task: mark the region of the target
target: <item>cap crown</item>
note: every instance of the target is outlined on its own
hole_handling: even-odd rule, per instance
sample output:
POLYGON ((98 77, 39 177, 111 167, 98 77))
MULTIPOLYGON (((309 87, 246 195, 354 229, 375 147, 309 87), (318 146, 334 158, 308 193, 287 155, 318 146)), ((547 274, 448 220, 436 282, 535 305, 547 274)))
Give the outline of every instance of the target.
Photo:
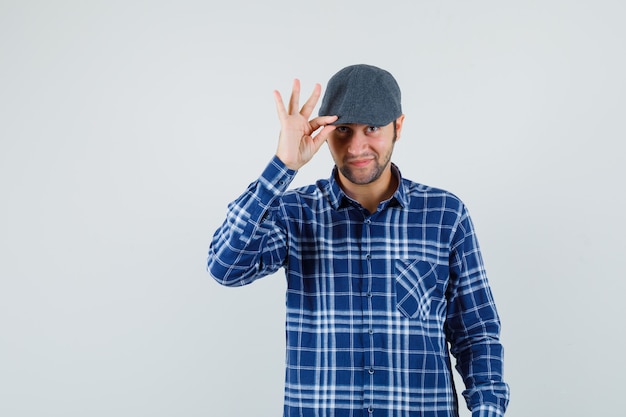
POLYGON ((371 65, 359 64, 346 67, 337 72, 329 81, 319 111, 320 116, 338 115, 338 120, 332 124, 348 124, 352 123, 365 124, 372 126, 384 126, 390 123, 402 114, 400 89, 394 77, 387 71, 371 65))

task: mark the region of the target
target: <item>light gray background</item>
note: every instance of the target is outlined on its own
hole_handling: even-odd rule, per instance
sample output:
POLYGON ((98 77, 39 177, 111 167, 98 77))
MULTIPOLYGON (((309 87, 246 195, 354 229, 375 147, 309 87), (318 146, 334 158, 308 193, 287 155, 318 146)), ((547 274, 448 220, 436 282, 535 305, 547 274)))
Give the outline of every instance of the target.
MULTIPOLYGON (((626 107, 626 7, 622 1, 296 1, 292 0, 244 1, 20 1, 0 0, 0 416, 281 416, 284 350, 284 275, 280 273, 239 290, 220 287, 205 273, 205 258, 210 238, 223 219, 226 206, 259 174, 274 152, 279 128, 271 91, 276 88, 288 95, 293 77, 301 78, 305 94, 346 64, 368 63, 385 67, 396 76, 404 93, 405 129, 393 158, 407 178, 453 191, 467 203, 475 222, 503 325, 507 380, 513 389, 508 417, 623 415, 624 361, 624 169, 622 165, 626 107)), ((301 171, 294 186, 328 176, 332 163, 324 146, 315 160, 301 171)))

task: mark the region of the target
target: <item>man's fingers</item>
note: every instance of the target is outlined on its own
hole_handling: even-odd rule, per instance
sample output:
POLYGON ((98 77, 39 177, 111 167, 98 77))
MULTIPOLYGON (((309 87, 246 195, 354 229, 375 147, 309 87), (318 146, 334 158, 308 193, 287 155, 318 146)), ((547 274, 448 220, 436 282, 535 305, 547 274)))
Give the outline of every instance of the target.
POLYGON ((293 82, 292 91, 289 103, 289 114, 297 114, 298 112, 299 105, 300 87, 300 83, 299 79, 295 78, 293 82))
POLYGON ((313 91, 311 95, 302 107, 302 109, 299 109, 299 100, 301 87, 300 80, 296 78, 293 82, 292 90, 287 109, 284 105, 284 103, 280 94, 277 90, 274 91, 274 95, 277 106, 277 109, 282 119, 283 116, 299 114, 308 119, 312 113, 318 101, 321 94, 321 85, 318 83, 315 84, 313 91))
MULTIPOLYGON (((311 127, 312 131, 314 131, 323 126, 329 125, 337 120, 338 116, 320 116, 311 120, 309 123, 311 127)), ((334 130, 334 125, 333 128, 334 130)))
POLYGON ((312 138, 315 148, 315 152, 317 152, 322 145, 327 140, 330 135, 330 133, 337 127, 333 125, 326 125, 318 134, 313 137, 312 138))
MULTIPOLYGON (((325 142, 328 138, 333 130, 335 130, 336 126, 332 125, 327 125, 319 132, 315 135, 314 140, 316 141, 325 142)), ((320 144, 321 147, 321 143, 320 144)))
POLYGON ((278 115, 280 120, 282 121, 287 115, 287 111, 284 104, 282 97, 279 91, 275 90, 274 91, 274 98, 278 115))
POLYGON ((300 111, 298 111, 298 106, 300 90, 300 80, 294 79, 293 86, 288 106, 287 108, 278 89, 273 91, 278 116, 281 122, 282 128, 287 128, 287 125, 294 127, 298 124, 302 130, 303 135, 309 135, 321 128, 324 128, 314 137, 309 136, 309 140, 313 139, 314 147, 319 148, 323 142, 325 142, 329 134, 336 127, 329 125, 337 120, 337 116, 320 116, 307 121, 314 109, 321 94, 321 85, 317 82, 311 95, 305 103, 300 111), (300 121, 296 122, 295 115, 300 121))
POLYGON ((311 95, 305 103, 302 108, 300 112, 301 115, 308 119, 312 113, 314 108, 318 101, 321 94, 321 85, 317 82, 314 87, 313 91, 311 95))

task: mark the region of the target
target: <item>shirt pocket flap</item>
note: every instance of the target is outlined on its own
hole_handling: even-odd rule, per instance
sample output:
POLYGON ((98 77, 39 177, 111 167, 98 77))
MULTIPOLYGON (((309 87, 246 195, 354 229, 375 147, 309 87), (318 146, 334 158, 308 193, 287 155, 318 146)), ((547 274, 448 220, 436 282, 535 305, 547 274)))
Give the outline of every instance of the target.
POLYGON ((419 260, 408 260, 400 259, 395 261, 396 275, 396 307, 404 316, 413 319, 418 317, 423 320, 427 320, 431 310, 431 305, 432 293, 437 289, 437 265, 427 261, 419 260))

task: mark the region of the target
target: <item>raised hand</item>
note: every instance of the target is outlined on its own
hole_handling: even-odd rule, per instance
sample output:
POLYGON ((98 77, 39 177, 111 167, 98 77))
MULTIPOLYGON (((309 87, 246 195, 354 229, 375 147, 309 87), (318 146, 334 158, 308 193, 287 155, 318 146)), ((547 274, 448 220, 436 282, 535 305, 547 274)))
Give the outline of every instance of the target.
POLYGON ((312 158, 326 140, 335 126, 329 124, 336 120, 338 116, 321 116, 308 120, 321 94, 321 85, 316 83, 313 92, 303 106, 299 110, 300 81, 295 78, 288 107, 287 109, 279 92, 275 90, 274 96, 281 128, 276 156, 290 169, 298 170, 312 158), (312 136, 319 128, 323 128, 316 135, 312 136))

